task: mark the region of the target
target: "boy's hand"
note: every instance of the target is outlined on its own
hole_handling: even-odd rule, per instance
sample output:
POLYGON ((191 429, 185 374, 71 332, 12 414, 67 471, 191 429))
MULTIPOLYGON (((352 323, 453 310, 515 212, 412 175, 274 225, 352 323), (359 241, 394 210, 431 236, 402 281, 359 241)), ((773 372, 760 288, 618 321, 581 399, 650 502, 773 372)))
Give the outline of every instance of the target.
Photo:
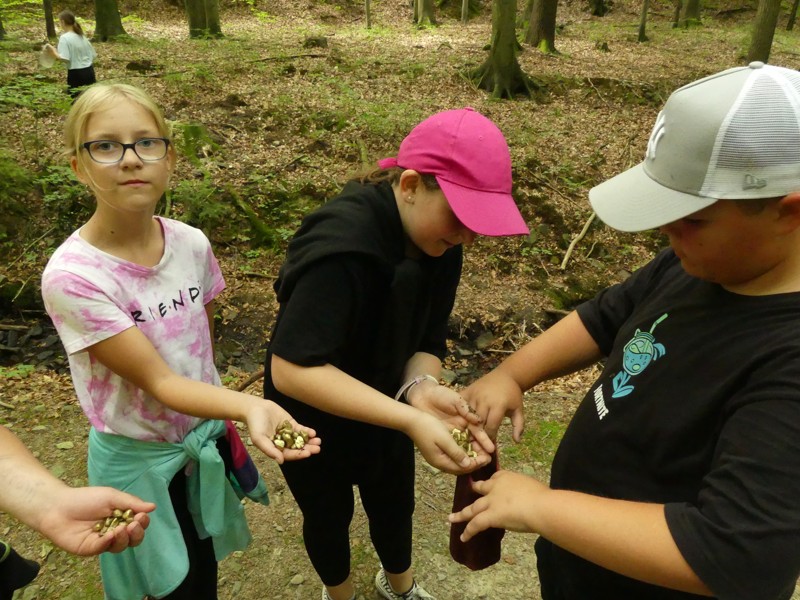
POLYGON ((495 369, 466 388, 461 392, 464 398, 483 420, 485 432, 494 440, 496 438, 499 427, 505 415, 511 417, 513 439, 519 443, 524 427, 523 402, 523 393, 514 379, 499 370, 495 369))
POLYGON ((468 522, 460 540, 466 542, 480 532, 493 527, 519 532, 535 532, 532 522, 531 508, 536 497, 550 490, 546 485, 533 478, 509 471, 499 470, 489 480, 473 482, 472 489, 484 496, 458 512, 449 515, 448 519, 450 523, 468 522))

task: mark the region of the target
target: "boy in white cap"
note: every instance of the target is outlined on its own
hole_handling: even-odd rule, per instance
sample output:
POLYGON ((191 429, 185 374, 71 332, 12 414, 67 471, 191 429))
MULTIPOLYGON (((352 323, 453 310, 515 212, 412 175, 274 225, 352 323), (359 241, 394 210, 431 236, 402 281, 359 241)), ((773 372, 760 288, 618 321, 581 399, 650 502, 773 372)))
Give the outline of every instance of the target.
POLYGON ((487 420, 486 431, 494 432, 505 413, 520 415, 522 393, 544 380, 581 369, 605 357, 604 369, 575 413, 554 459, 550 485, 504 470, 473 487, 484 496, 449 519, 466 524, 465 539, 490 526, 537 534, 537 563, 544 600, 591 599, 683 599, 713 596, 733 600, 786 600, 791 598, 800 570, 800 278, 800 74, 793 70, 753 63, 708 77, 673 92, 657 119, 643 163, 590 190, 590 202, 601 219, 624 232, 657 227, 669 237, 670 247, 624 282, 608 288, 503 362, 464 392, 464 396, 487 420))

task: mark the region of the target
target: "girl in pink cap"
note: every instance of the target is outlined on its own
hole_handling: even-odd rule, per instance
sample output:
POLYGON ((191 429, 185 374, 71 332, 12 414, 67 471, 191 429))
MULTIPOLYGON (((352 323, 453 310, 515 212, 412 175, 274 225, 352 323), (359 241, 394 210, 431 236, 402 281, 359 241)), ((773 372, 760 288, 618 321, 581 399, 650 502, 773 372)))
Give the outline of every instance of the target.
POLYGON ((456 392, 438 384, 446 348, 447 326, 461 272, 463 245, 471 245, 477 234, 498 235, 524 234, 528 231, 512 198, 510 155, 503 135, 490 120, 469 108, 438 113, 417 125, 401 144, 397 157, 380 161, 378 169, 359 179, 350 181, 336 198, 306 217, 292 241, 275 287, 280 308, 268 347, 264 393, 325 436, 325 451, 308 460, 280 467, 304 516, 303 533, 307 552, 323 583, 322 600, 349 600, 356 596, 350 573, 349 528, 354 509, 353 485, 357 485, 369 522, 371 539, 382 564, 375 581, 378 593, 387 600, 434 598, 415 582, 411 568, 412 520, 414 505, 414 445, 431 465, 451 473, 464 474, 488 463, 494 445, 456 392), (470 429, 479 449, 478 457, 468 457, 450 436, 453 428, 470 429))

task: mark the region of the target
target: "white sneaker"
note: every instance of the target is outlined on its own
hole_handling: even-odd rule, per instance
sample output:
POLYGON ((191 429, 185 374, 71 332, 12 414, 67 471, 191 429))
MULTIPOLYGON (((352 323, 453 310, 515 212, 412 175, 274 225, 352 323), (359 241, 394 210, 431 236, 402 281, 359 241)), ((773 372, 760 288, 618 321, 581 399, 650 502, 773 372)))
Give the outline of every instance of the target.
MULTIPOLYGON (((332 600, 331 596, 328 594, 326 586, 323 583, 322 594, 322 600, 332 600)), ((355 594, 354 594, 352 599, 350 600, 355 600, 355 594)))
POLYGON ((410 590, 401 594, 394 591, 391 586, 386 576, 385 572, 382 568, 377 574, 375 579, 375 583, 378 593, 384 598, 388 600, 437 600, 433 596, 428 593, 414 581, 410 590))

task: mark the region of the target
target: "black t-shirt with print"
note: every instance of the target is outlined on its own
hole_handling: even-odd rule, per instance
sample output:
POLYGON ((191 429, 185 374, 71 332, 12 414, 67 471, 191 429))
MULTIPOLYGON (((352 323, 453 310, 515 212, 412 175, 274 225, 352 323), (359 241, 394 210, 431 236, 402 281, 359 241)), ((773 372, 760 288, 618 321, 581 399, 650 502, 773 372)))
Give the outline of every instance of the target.
MULTIPOLYGON (((683 556, 702 580, 718 597, 727 600, 781 600, 790 598, 800 571, 800 293, 756 297, 737 295, 686 274, 672 250, 667 250, 620 285, 613 286, 578 308, 578 315, 607 358, 602 375, 586 394, 566 432, 553 462, 551 486, 607 497, 664 504, 668 526, 683 556)), ((637 582, 593 565, 541 539, 536 543, 545 579, 556 581, 560 591, 556 598, 675 599, 698 597, 637 582)))

